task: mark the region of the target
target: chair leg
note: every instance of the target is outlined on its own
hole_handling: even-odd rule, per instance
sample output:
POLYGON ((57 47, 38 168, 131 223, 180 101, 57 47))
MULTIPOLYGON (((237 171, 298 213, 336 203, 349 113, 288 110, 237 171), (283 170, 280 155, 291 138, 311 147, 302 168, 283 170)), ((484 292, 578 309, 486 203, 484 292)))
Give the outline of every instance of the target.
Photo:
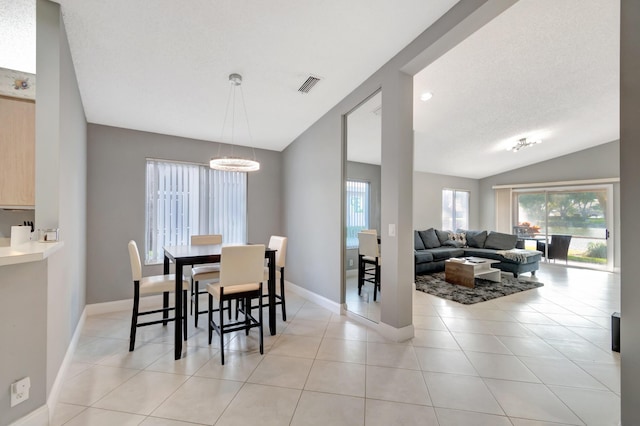
POLYGON ((199 282, 195 280, 193 290, 194 288, 194 293, 192 296, 192 303, 195 307, 195 314, 194 323, 195 327, 198 327, 199 312, 199 282))
POLYGON ((191 296, 190 305, 190 315, 193 315, 194 299, 193 300, 194 292, 194 286, 195 284, 193 280, 193 277, 191 277, 190 296, 191 296))
POLYGON ((245 335, 247 336, 249 335, 250 325, 251 302, 251 300, 249 297, 245 297, 245 304, 247 307, 245 310, 245 335))
MULTIPOLYGON (((259 325, 259 332, 260 354, 264 354, 263 341, 263 322, 262 301, 262 296, 258 297, 258 305, 259 325)), ((260 291, 260 296, 262 293, 262 286, 261 284, 260 291)), ((284 305, 284 297, 283 299, 283 307, 284 305)))
POLYGON ((220 321, 219 328, 220 344, 221 364, 224 365, 224 337, 223 339, 224 333, 224 323, 223 325, 224 317, 223 307, 223 303, 222 299, 219 303, 219 315, 220 321))
POLYGON ((187 306, 187 297, 188 293, 185 289, 183 292, 183 298, 182 302, 183 302, 181 319, 183 327, 183 340, 186 341, 187 339, 187 320, 186 316, 187 306))
POLYGON ((374 272, 374 283, 373 281, 374 287, 374 293, 373 297, 374 303, 377 299, 377 284, 379 281, 379 268, 376 264, 374 272))
POLYGON ((212 324, 213 318, 213 298, 209 293, 208 298, 208 343, 211 344, 212 342, 212 334, 213 328, 212 324))
POLYGON ((361 295, 361 289, 364 283, 364 268, 365 266, 362 260, 362 256, 358 256, 358 295, 361 295))
POLYGON ((163 326, 166 326, 168 322, 167 320, 168 318, 169 298, 169 292, 163 292, 163 326))
POLYGON ((129 351, 134 351, 136 333, 137 327, 137 320, 139 309, 139 285, 135 285, 134 294, 134 302, 132 311, 132 315, 130 336, 130 340, 129 351))
POLYGON ((280 287, 280 295, 282 307, 282 311, 283 321, 286 321, 286 314, 285 293, 284 272, 284 268, 285 267, 281 268, 280 287))

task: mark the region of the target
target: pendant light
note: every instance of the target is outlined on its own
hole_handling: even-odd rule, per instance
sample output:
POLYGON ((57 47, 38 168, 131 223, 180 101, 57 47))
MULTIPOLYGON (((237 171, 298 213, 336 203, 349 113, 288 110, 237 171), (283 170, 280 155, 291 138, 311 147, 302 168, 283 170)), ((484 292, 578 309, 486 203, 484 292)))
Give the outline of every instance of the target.
POLYGON ((256 171, 260 169, 260 163, 256 160, 254 147, 252 149, 253 155, 253 159, 238 157, 233 155, 234 143, 235 109, 236 93, 239 89, 250 141, 251 143, 251 135, 242 88, 242 75, 234 73, 229 75, 230 88, 226 111, 222 131, 224 135, 224 130, 230 110, 231 112, 231 156, 221 156, 222 143, 219 143, 219 147, 217 156, 211 158, 210 163, 210 167, 216 170, 245 172, 256 171))

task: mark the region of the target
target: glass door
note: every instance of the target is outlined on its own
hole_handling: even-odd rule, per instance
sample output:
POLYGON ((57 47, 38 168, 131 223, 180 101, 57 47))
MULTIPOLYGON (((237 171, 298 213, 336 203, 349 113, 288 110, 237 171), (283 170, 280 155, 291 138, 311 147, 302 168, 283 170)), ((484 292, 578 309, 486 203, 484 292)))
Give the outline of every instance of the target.
POLYGON ((525 248, 542 250, 547 260, 551 262, 609 270, 613 270, 612 213, 612 185, 587 187, 543 189, 515 192, 514 200, 516 217, 514 222, 521 233, 526 228, 525 248))

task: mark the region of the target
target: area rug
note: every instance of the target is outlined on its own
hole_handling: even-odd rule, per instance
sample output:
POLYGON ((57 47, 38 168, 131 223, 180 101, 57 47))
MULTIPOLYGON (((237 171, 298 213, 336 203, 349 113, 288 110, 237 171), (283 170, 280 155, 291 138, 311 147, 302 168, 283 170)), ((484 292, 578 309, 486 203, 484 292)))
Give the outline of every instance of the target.
POLYGON ((516 278, 511 274, 502 274, 500 283, 477 278, 475 281, 475 288, 470 288, 445 282, 445 272, 432 273, 434 274, 420 275, 416 276, 416 289, 423 292, 436 296, 463 304, 473 304, 531 289, 543 286, 543 283, 520 277, 516 278))

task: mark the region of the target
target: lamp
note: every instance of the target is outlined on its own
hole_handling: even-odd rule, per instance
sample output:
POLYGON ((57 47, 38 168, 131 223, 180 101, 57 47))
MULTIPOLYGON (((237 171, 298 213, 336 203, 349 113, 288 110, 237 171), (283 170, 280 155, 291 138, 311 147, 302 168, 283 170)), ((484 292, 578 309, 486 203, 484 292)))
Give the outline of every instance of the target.
POLYGON ((522 138, 511 147, 506 149, 514 152, 517 152, 522 149, 543 142, 539 139, 532 139, 522 138))
POLYGON ((218 155, 210 159, 210 167, 216 170, 245 172, 256 171, 260 169, 260 163, 256 160, 254 147, 253 149, 253 159, 249 159, 233 156, 233 144, 235 117, 235 111, 236 89, 239 88, 245 117, 250 140, 251 136, 244 98, 241 86, 242 82, 242 75, 234 73, 229 75, 230 88, 226 111, 222 129, 223 135, 229 112, 231 110, 231 156, 220 156, 222 144, 219 144, 218 155))

